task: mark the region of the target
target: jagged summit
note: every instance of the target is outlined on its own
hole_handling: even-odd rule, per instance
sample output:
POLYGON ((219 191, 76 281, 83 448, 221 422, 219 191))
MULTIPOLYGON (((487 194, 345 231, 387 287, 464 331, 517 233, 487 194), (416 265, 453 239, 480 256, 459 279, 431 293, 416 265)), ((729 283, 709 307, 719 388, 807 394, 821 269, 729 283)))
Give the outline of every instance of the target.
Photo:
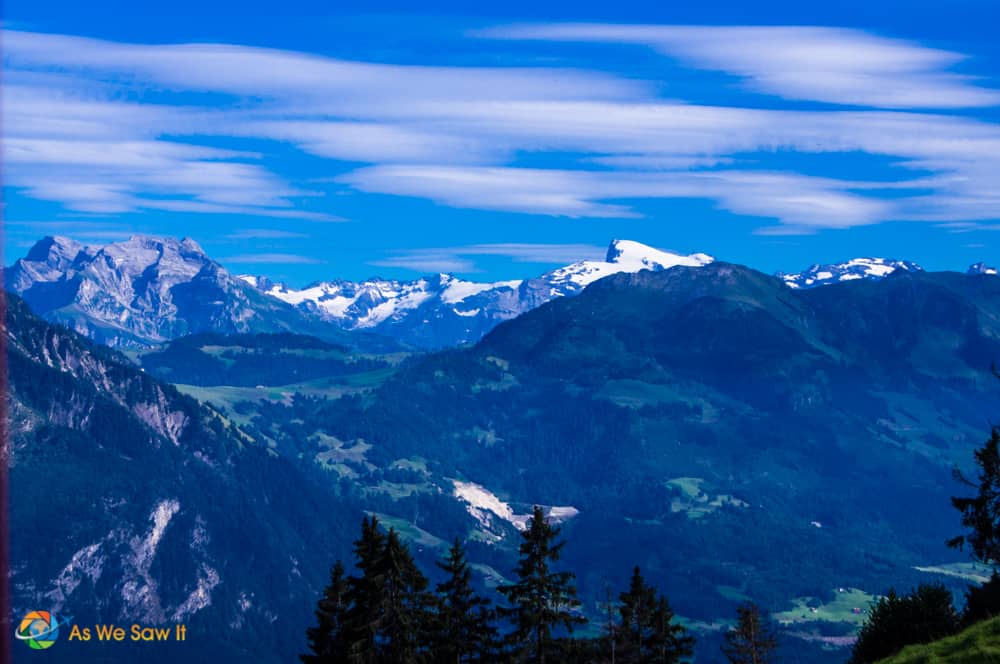
MULTIPOLYGON (((239 333, 273 331, 293 331, 323 336, 360 330, 371 331, 419 348, 441 348, 476 342, 501 322, 509 320, 552 300, 578 294, 595 281, 614 275, 664 271, 676 267, 700 268, 715 263, 714 257, 701 253, 686 255, 658 249, 632 240, 611 240, 603 260, 581 260, 532 278, 485 282, 472 281, 449 274, 433 274, 410 280, 372 278, 358 282, 341 279, 322 280, 299 289, 262 276, 232 275, 194 240, 136 234, 126 240, 93 247, 65 237, 51 236, 39 241, 5 273, 7 288, 23 296, 37 312, 111 345, 146 345, 197 332, 239 333)), ((789 288, 804 289, 851 280, 882 278, 897 271, 919 272, 923 268, 910 261, 866 257, 835 264, 817 264, 801 272, 776 274, 789 288)), ((969 268, 969 274, 998 274, 996 269, 981 262, 969 268)))
POLYGON ((26 256, 26 260, 37 262, 48 262, 68 266, 78 254, 86 249, 84 245, 70 238, 59 236, 47 236, 33 245, 26 256))
POLYGON ((970 266, 967 270, 967 274, 972 275, 997 275, 999 270, 995 267, 987 265, 985 262, 979 262, 970 266))
POLYGON ((95 248, 64 237, 45 237, 33 246, 24 257, 5 270, 5 287, 22 296, 37 313, 111 346, 143 346, 198 332, 237 333, 255 331, 284 331, 300 324, 316 332, 314 322, 285 304, 261 296, 255 289, 234 277, 221 265, 209 257, 195 240, 139 235, 95 248))
POLYGON ((659 271, 679 265, 697 267, 713 262, 713 258, 704 254, 682 255, 660 250, 634 241, 616 239, 610 243, 605 260, 589 260, 579 261, 531 279, 490 282, 474 282, 446 274, 431 275, 408 281, 373 278, 360 282, 334 280, 318 282, 301 289, 295 289, 258 276, 239 277, 265 293, 348 329, 373 329, 421 347, 442 347, 474 342, 499 323, 517 316, 555 298, 574 295, 593 282, 614 274, 647 270, 659 271))
POLYGON ((878 279, 883 278, 898 270, 913 272, 923 271, 922 267, 915 263, 910 261, 881 258, 863 257, 852 259, 843 263, 829 264, 814 264, 803 272, 792 274, 779 272, 776 276, 784 280, 789 287, 799 289, 809 288, 846 281, 861 279, 878 279))

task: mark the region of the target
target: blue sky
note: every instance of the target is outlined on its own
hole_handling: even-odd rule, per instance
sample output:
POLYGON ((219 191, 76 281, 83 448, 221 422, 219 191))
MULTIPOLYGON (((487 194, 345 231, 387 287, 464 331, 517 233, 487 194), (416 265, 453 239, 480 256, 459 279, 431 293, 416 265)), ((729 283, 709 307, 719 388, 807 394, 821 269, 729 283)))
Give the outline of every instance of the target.
POLYGON ((507 3, 471 12, 467 3, 402 3, 254 2, 90 3, 16 0, 5 4, 3 119, 5 250, 8 263, 42 234, 61 234, 100 244, 138 232, 192 237, 234 271, 264 274, 299 284, 320 278, 408 277, 441 270, 483 280, 527 276, 576 259, 599 257, 611 238, 626 238, 685 253, 700 251, 770 272, 863 255, 909 258, 931 269, 962 269, 975 260, 1000 262, 1000 51, 995 35, 1000 13, 992 1, 927 2, 749 3, 744 2, 654 3, 507 3))

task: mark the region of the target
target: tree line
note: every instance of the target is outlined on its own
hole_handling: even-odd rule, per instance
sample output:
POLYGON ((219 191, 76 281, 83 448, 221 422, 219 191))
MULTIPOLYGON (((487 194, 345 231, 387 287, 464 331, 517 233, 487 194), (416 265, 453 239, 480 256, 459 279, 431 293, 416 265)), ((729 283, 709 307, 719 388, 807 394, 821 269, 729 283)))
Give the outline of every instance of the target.
MULTIPOLYGON (((645 581, 638 567, 634 568, 628 588, 608 605, 609 618, 599 637, 575 638, 574 631, 587 623, 576 592, 574 573, 557 568, 565 541, 559 540, 559 529, 551 524, 537 505, 522 534, 514 582, 496 588, 507 602, 496 606, 472 588, 472 570, 460 541, 456 539, 443 560, 436 562, 444 579, 432 588, 395 529, 383 532, 376 516, 363 518, 360 537, 354 542, 355 574, 349 576, 340 560, 332 567, 330 580, 315 608, 316 624, 305 632, 310 652, 299 656, 303 664, 538 663, 677 664, 691 660, 696 642, 689 630, 679 623, 666 597, 645 581)), ((756 606, 748 603, 739 608, 737 626, 727 633, 723 654, 732 664, 768 664, 777 645, 774 629, 756 606)))
MULTIPOLYGON (((310 653, 299 656, 304 664, 538 663, 680 664, 692 658, 696 639, 677 619, 666 598, 646 582, 637 566, 633 571, 628 588, 607 603, 608 617, 598 637, 576 638, 573 631, 588 622, 577 597, 573 572, 556 569, 565 542, 559 540, 559 529, 549 523, 537 505, 522 534, 514 583, 496 588, 507 602, 500 607, 473 591, 472 572, 459 539, 437 565, 445 578, 432 589, 394 528, 383 533, 375 516, 363 518, 361 537, 354 544, 356 574, 350 576, 338 560, 315 611, 317 624, 306 631, 310 653)), ((973 482, 956 471, 956 478, 977 491, 975 496, 951 498, 968 532, 947 542, 956 549, 968 546, 974 559, 995 569, 990 579, 967 590, 963 611, 956 610, 951 592, 942 584, 923 584, 903 595, 891 588, 873 604, 850 655, 849 664, 872 664, 897 653, 907 645, 929 643, 1000 614, 1000 480, 1000 427, 993 427, 990 439, 974 453, 979 476, 973 482)), ((722 654, 730 664, 772 664, 778 645, 775 628, 757 606, 749 601, 738 608, 736 625, 726 632, 722 654)))
POLYGON ((991 577, 981 585, 969 587, 965 595, 965 608, 960 612, 954 607, 952 594, 943 584, 924 584, 901 596, 893 589, 876 601, 858 636, 849 664, 870 664, 893 655, 908 645, 929 643, 954 634, 974 624, 1000 615, 1000 574, 996 571, 1000 563, 1000 428, 993 426, 990 438, 974 454, 979 476, 972 481, 956 470, 956 480, 977 491, 974 496, 952 497, 951 503, 961 514, 961 522, 968 532, 947 541, 949 547, 961 549, 968 545, 974 560, 994 569, 991 577))

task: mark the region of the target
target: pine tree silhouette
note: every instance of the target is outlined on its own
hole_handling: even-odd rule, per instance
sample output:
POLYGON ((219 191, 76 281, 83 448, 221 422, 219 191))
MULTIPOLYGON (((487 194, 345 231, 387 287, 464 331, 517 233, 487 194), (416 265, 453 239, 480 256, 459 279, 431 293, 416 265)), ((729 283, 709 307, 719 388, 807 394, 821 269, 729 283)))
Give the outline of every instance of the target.
POLYGON ((765 620, 758 606, 750 602, 746 602, 737 609, 738 616, 737 625, 725 634, 725 644, 722 649, 730 664, 768 664, 773 661, 773 651, 778 647, 778 643, 774 628, 765 620))
POLYGON ((317 626, 307 629, 307 641, 312 654, 300 654, 300 660, 305 664, 343 664, 347 662, 347 643, 344 632, 348 603, 347 595, 348 587, 344 567, 338 560, 331 571, 331 579, 318 603, 315 611, 317 626))
POLYGON ((471 587, 471 569, 465 557, 465 553, 460 541, 456 538, 444 561, 436 564, 447 575, 445 581, 435 586, 438 594, 435 647, 435 661, 457 663, 490 661, 496 648, 497 631, 491 622, 494 614, 488 600, 477 595, 471 587))
POLYGON ((510 585, 497 588, 507 599, 512 606, 499 608, 501 615, 511 619, 515 629, 508 639, 517 657, 544 664, 554 650, 553 631, 562 628, 572 631, 575 626, 585 623, 586 619, 574 612, 580 605, 573 582, 574 575, 569 572, 552 570, 551 565, 559 560, 564 543, 555 541, 561 531, 548 523, 541 508, 535 505, 527 528, 522 534, 522 542, 519 548, 520 558, 516 571, 517 581, 510 585))

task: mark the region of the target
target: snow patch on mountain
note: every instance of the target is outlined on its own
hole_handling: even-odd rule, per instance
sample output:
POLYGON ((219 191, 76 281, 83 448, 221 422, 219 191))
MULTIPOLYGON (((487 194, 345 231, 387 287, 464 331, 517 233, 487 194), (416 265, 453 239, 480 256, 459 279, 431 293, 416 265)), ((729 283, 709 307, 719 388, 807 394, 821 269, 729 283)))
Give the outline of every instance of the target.
MULTIPOLYGON (((531 514, 527 513, 523 514, 516 513, 509 504, 501 500, 493 493, 481 485, 475 483, 452 480, 453 488, 453 496, 466 503, 466 509, 485 529, 491 532, 495 530, 495 517, 512 525, 518 530, 523 531, 527 529, 531 514)), ((549 521, 559 523, 564 522, 578 515, 580 510, 571 506, 542 507, 549 521)))
MULTIPOLYGON (((513 293, 523 282, 518 280, 485 283, 465 281, 446 274, 440 274, 411 281, 386 280, 377 278, 358 283, 341 280, 315 283, 299 291, 283 284, 272 284, 264 292, 291 305, 313 310, 325 319, 338 322, 348 329, 372 328, 416 310, 432 299, 443 308, 451 307, 486 292, 506 290, 513 293)), ((262 281, 260 277, 240 276, 246 283, 257 286, 262 281)))
POLYGON ((474 343, 500 323, 516 317, 555 298, 575 295, 597 280, 617 273, 706 265, 714 259, 704 254, 680 255, 626 240, 611 241, 604 261, 580 261, 533 278, 478 283, 442 273, 408 281, 374 278, 359 282, 343 280, 319 281, 300 289, 257 275, 233 276, 192 240, 136 235, 123 242, 91 247, 65 237, 47 237, 35 244, 25 256, 5 271, 6 283, 43 316, 111 346, 144 347, 198 332, 236 333, 290 331, 320 335, 348 330, 374 331, 413 346, 431 349, 474 343))
MULTIPOLYGON (((624 240, 614 240, 610 245, 604 261, 581 261, 553 271, 541 278, 552 285, 562 285, 571 284, 581 289, 602 278, 624 272, 638 272, 642 270, 660 271, 678 266, 700 267, 713 262, 714 258, 706 254, 681 255, 652 248, 637 242, 624 240)), ((559 289, 555 289, 554 293, 562 294, 559 289)))
POLYGON ((656 271, 678 266, 700 267, 712 262, 713 258, 705 254, 682 255, 660 250, 632 241, 614 240, 609 247, 604 261, 581 261, 546 273, 534 279, 487 282, 468 281, 448 274, 437 274, 410 281, 374 278, 361 282, 339 280, 318 282, 299 289, 271 282, 262 277, 244 275, 239 279, 268 295, 345 329, 370 329, 422 347, 440 347, 475 342, 498 324, 531 310, 553 299, 577 294, 594 281, 620 272, 656 271))
POLYGON ((983 262, 979 262, 970 266, 967 271, 967 274, 972 275, 998 275, 998 270, 996 267, 990 266, 983 262))
POLYGON ((455 304, 483 292, 503 288, 515 290, 521 285, 522 280, 516 280, 487 283, 469 282, 445 275, 440 275, 442 282, 447 284, 441 294, 441 301, 447 304, 455 304))
POLYGON ((922 267, 910 261, 879 258, 856 258, 843 263, 822 265, 818 264, 813 265, 803 272, 793 274, 780 272, 776 275, 784 281, 791 289, 803 289, 847 281, 862 279, 881 279, 897 271, 916 272, 924 271, 922 267))
POLYGON ((509 504, 502 501, 494 494, 483 486, 474 483, 453 480, 454 491, 453 496, 467 503, 467 511, 485 528, 490 529, 494 526, 493 517, 497 517, 510 523, 520 530, 524 530, 526 526, 526 518, 517 518, 509 504))
POLYGON ((579 514, 579 510, 577 508, 570 506, 554 506, 549 509, 547 515, 550 521, 558 523, 567 521, 573 518, 579 514))

